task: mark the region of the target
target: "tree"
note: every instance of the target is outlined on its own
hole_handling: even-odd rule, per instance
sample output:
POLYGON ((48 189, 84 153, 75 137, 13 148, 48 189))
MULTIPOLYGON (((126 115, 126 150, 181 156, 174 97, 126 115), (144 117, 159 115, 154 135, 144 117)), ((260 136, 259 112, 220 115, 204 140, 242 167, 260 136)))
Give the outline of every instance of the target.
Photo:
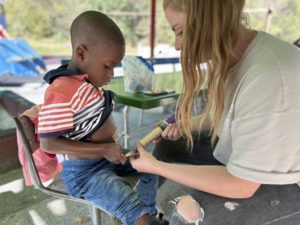
POLYGON ((32 38, 36 38, 61 37, 65 38, 69 36, 69 27, 71 23, 75 16, 85 9, 89 8, 87 4, 83 4, 78 0, 66 0, 62 1, 58 0, 16 0, 12 1, 8 1, 5 5, 9 31, 13 36, 17 36, 32 38))
MULTIPOLYGON (((69 28, 71 23, 76 16, 82 12, 88 10, 98 10, 108 14, 119 26, 125 35, 127 44, 136 47, 140 42, 149 46, 150 26, 150 0, 115 0, 111 1, 105 0, 86 0, 88 1, 75 0, 8 0, 5 5, 8 28, 9 33, 14 37, 21 37, 27 39, 36 39, 40 40, 46 38, 58 40, 61 42, 69 42, 69 28)), ((300 22, 300 0, 247 0, 246 4, 246 8, 265 8, 271 6, 273 10, 272 22, 270 32, 282 39, 291 42, 299 38, 300 22)), ((166 43, 172 45, 174 44, 174 36, 164 16, 162 8, 162 0, 157 0, 156 23, 156 43, 166 43)), ((250 14, 250 25, 253 29, 262 30, 264 26, 265 13, 257 13, 255 14, 250 14)))
POLYGON ((128 43, 135 46, 138 40, 145 38, 148 34, 147 30, 145 33, 145 28, 150 30, 150 22, 149 18, 150 10, 150 1, 140 0, 129 0, 99 1, 90 0, 91 7, 96 10, 102 11, 107 13, 116 22, 123 32, 128 43), (132 14, 123 14, 120 12, 132 12, 132 14), (115 14, 110 13, 115 11, 115 14))
MULTIPOLYGON (((295 41, 296 39, 300 37, 299 31, 300 29, 300 1, 296 0, 288 0, 284 1, 280 0, 272 0, 274 1, 266 0, 250 0, 246 2, 246 8, 265 8, 269 7, 273 10, 272 17, 271 26, 269 32, 274 35, 286 41, 291 42, 295 41)), ((260 14, 250 14, 250 25, 253 29, 262 30, 264 26, 265 14, 258 13, 260 14)))

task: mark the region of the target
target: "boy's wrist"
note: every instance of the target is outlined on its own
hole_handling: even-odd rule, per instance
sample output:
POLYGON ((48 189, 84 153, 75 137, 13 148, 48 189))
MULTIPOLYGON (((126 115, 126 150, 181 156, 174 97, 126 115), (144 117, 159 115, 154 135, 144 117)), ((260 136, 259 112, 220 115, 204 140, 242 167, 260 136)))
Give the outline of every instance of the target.
POLYGON ((105 154, 106 156, 108 149, 109 151, 109 147, 108 144, 106 144, 100 143, 102 144, 98 144, 98 149, 100 149, 99 154, 101 154, 101 156, 105 157, 105 154))

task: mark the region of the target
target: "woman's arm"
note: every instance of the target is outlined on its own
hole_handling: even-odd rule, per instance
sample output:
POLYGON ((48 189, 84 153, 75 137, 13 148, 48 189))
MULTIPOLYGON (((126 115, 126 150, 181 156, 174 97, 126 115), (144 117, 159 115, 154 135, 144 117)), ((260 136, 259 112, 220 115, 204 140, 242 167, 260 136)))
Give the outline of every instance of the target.
POLYGON ((231 198, 248 198, 252 196, 256 191, 260 185, 256 183, 239 178, 230 174, 227 170, 225 166, 205 165, 182 165, 159 162, 157 169, 157 174, 180 183, 187 186, 206 192, 220 196, 231 198))
POLYGON ((126 157, 123 154, 123 149, 121 145, 113 143, 96 143, 77 141, 69 139, 62 137, 52 137, 50 138, 40 138, 40 145, 43 150, 50 153, 58 154, 65 154, 71 157, 75 157, 79 159, 98 159, 105 158, 110 161, 114 163, 123 163, 126 161, 126 157))
POLYGON ((256 183, 236 177, 230 174, 227 170, 225 166, 203 165, 183 165, 167 163, 156 160, 152 155, 144 151, 142 147, 139 146, 138 149, 139 149, 140 157, 135 159, 131 158, 131 162, 134 168, 141 172, 146 172, 156 174, 165 177, 174 181, 198 190, 204 191, 212 194, 229 198, 248 198, 252 196, 256 191, 259 188, 260 184, 256 183))

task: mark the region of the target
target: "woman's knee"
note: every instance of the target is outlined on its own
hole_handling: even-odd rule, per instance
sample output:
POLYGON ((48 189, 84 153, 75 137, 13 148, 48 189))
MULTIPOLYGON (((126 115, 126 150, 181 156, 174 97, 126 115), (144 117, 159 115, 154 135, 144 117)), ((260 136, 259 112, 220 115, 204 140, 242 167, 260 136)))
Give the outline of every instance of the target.
POLYGON ((181 197, 180 197, 176 205, 176 211, 183 220, 188 224, 197 224, 202 221, 203 221, 204 216, 204 212, 199 203, 189 195, 181 197))

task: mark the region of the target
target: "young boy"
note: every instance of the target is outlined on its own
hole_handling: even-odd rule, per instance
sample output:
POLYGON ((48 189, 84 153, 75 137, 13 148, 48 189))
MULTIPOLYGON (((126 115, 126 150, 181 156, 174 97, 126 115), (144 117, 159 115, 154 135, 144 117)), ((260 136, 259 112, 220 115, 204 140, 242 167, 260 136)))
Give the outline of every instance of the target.
MULTIPOLYGON (((113 21, 105 15, 96 11, 88 11, 79 15, 73 22, 71 26, 72 59, 67 66, 62 66, 47 73, 44 78, 50 85, 46 90, 44 103, 39 114, 39 126, 38 131, 40 135, 41 148, 47 152, 64 154, 66 159, 63 163, 62 177, 66 188, 70 195, 90 201, 119 219, 126 225, 143 224, 149 224, 156 213, 155 200, 157 189, 157 177, 149 174, 139 173, 132 168, 124 155, 122 146, 115 143, 117 129, 111 115, 114 103, 112 93, 98 88, 110 82, 113 76, 113 69, 123 58, 125 50, 125 42, 121 31, 113 21), (125 175, 136 175, 139 179, 135 192, 123 177, 125 175)), ((150 224, 158 224, 155 222, 150 224)))

